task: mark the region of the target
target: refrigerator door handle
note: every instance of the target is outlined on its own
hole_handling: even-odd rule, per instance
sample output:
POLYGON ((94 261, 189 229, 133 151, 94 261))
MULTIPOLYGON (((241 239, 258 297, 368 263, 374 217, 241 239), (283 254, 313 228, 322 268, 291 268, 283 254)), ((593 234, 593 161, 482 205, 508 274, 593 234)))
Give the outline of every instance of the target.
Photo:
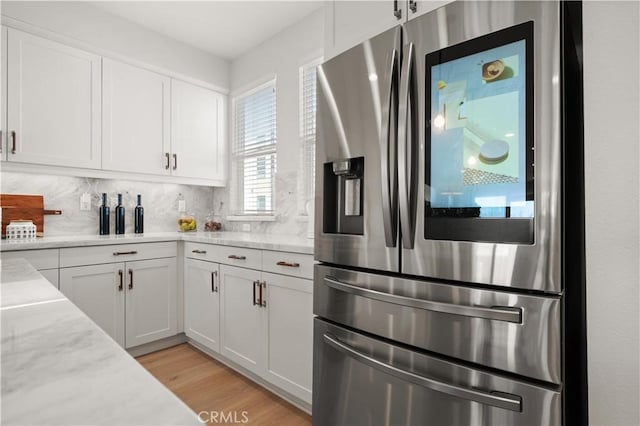
POLYGON ((398 169, 399 184, 400 218, 403 247, 410 250, 414 247, 415 233, 415 205, 417 193, 416 177, 418 156, 415 147, 418 140, 418 133, 417 94, 415 70, 415 44, 410 43, 403 58, 402 70, 400 82, 400 98, 398 110, 398 160, 399 164, 398 169))
POLYGON ((397 145, 396 133, 397 127, 397 94, 398 72, 398 50, 393 48, 391 59, 391 68, 388 75, 388 81, 383 98, 385 103, 382 110, 382 115, 380 139, 381 159, 382 201, 384 233, 386 247, 395 247, 397 238, 397 163, 396 159, 397 145), (391 141, 393 137, 393 146, 391 141))
POLYGON ((363 297, 389 303, 436 312, 490 320, 510 322, 520 324, 522 323, 522 309, 517 307, 505 307, 495 306, 489 307, 461 305, 443 302, 438 302, 391 294, 358 286, 342 282, 335 278, 330 276, 325 276, 324 281, 326 285, 337 290, 363 297))
POLYGON ((342 342, 331 334, 325 333, 323 336, 325 342, 333 348, 369 366, 408 382, 439 392, 455 397, 477 402, 483 404, 518 412, 522 412, 522 399, 520 396, 501 392, 484 391, 473 389, 463 387, 433 379, 402 369, 371 357, 342 342))

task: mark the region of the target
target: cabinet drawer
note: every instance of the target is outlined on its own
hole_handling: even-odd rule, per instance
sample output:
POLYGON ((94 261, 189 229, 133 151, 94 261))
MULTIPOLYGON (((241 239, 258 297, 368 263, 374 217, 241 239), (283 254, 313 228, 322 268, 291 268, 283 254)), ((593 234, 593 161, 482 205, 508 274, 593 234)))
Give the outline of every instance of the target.
POLYGON ((314 263, 312 255, 288 252, 270 251, 265 250, 262 254, 263 256, 263 271, 311 279, 313 278, 313 265, 314 263))
POLYGON ((123 262, 155 258, 174 257, 177 255, 177 248, 175 242, 163 242, 161 243, 151 243, 127 244, 87 247, 65 248, 60 250, 60 267, 67 267, 108 263, 123 262))
POLYGON ((42 250, 25 250, 4 252, 0 253, 3 260, 7 259, 24 258, 37 270, 50 269, 57 269, 58 267, 59 249, 46 249, 42 250))
POLYGON ((261 250, 255 249, 227 246, 187 242, 185 245, 185 256, 191 258, 248 268, 255 269, 262 269, 262 254, 261 250))

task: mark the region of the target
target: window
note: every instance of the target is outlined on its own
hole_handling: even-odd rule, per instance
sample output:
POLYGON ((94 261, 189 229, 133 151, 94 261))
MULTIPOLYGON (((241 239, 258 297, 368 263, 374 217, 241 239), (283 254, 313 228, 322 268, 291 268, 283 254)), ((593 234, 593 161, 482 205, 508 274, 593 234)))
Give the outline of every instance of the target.
POLYGON ((268 215, 273 214, 275 207, 274 193, 276 165, 276 102, 275 79, 236 97, 233 101, 234 121, 234 142, 231 168, 233 185, 231 192, 233 209, 237 215, 268 215))
POLYGON ((316 60, 299 68, 299 84, 300 102, 299 113, 300 127, 299 131, 300 135, 300 165, 301 175, 298 181, 298 210, 300 215, 306 215, 312 212, 307 212, 309 201, 314 201, 315 173, 315 154, 316 132, 316 68, 321 63, 321 59, 316 60))

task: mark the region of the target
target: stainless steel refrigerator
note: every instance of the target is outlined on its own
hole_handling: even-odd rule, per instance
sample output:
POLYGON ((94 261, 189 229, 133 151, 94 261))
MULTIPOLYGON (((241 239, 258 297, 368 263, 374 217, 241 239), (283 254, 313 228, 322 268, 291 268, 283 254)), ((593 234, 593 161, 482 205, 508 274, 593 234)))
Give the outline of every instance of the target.
POLYGON ((587 423, 586 350, 584 275, 584 229, 581 18, 580 2, 537 1, 454 2, 379 35, 322 64, 318 69, 315 241, 314 326, 313 425, 546 425, 587 423))

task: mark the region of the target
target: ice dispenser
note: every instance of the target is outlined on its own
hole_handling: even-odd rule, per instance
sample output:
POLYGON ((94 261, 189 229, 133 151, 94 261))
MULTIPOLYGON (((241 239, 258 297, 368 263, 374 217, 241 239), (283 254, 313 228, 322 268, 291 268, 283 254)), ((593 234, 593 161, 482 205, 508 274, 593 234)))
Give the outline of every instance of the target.
POLYGON ((324 164, 324 216, 323 231, 327 233, 363 235, 363 222, 364 166, 364 157, 357 157, 329 162, 324 164))

